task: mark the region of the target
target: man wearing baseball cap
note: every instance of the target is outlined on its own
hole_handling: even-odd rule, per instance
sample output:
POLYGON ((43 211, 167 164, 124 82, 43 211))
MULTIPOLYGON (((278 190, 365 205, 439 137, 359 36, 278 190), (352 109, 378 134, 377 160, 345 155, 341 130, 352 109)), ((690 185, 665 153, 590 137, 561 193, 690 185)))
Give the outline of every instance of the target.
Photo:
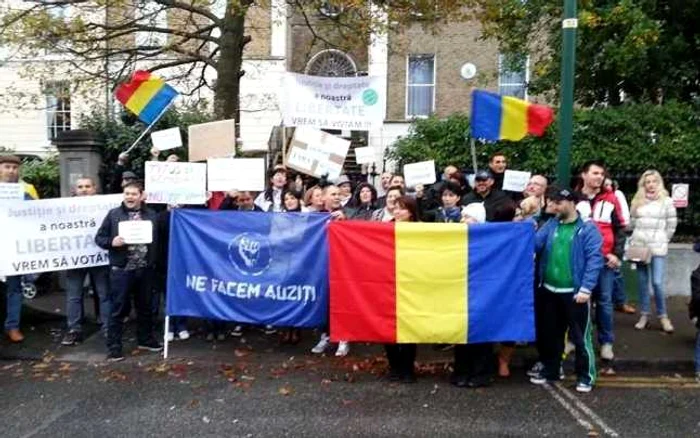
MULTIPOLYGON (((6 281, 6 299, 7 303, 6 318, 4 326, 7 335, 11 342, 18 343, 23 341, 24 337, 20 330, 20 319, 22 303, 22 276, 19 275, 15 276, 7 276, 6 281)), ((0 155, 0 182, 5 183, 18 183, 23 185, 24 195, 24 200, 31 200, 38 199, 39 197, 33 185, 20 181, 21 162, 20 158, 14 155, 0 155)))
POLYGON ((538 375, 531 378, 531 383, 540 384, 560 380, 560 369, 564 347, 565 335, 568 328, 569 338, 576 346, 575 364, 577 377, 576 391, 581 392, 590 392, 596 380, 595 355, 593 349, 590 310, 590 298, 604 264, 601 251, 602 237, 594 223, 582 220, 576 209, 578 197, 569 189, 553 188, 548 192, 548 199, 556 216, 548 221, 538 232, 536 238, 536 250, 539 256, 536 316, 538 344, 544 368, 538 375))
POLYGON ((467 205, 474 203, 483 203, 486 211, 486 221, 490 222, 494 221, 497 212, 507 203, 512 203, 512 201, 506 193, 494 187, 495 182, 493 174, 488 170, 480 170, 476 172, 474 179, 474 191, 467 195, 464 199, 462 204, 467 205))

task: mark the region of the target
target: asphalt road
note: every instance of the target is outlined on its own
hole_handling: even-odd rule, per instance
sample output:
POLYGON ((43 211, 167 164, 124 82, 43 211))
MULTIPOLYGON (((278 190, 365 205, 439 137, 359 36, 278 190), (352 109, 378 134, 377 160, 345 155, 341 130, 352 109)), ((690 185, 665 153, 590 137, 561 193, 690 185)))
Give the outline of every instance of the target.
POLYGON ((637 437, 700 437, 700 386, 678 376, 628 376, 605 380, 592 394, 581 395, 574 393, 570 382, 545 388, 531 385, 522 377, 500 382, 488 389, 471 390, 454 388, 447 383, 444 369, 424 368, 417 385, 391 384, 379 378, 384 365, 376 360, 353 361, 308 357, 290 358, 281 363, 262 364, 247 357, 238 357, 233 362, 217 364, 183 360, 162 363, 154 356, 136 356, 123 363, 113 365, 59 362, 48 356, 44 362, 0 361, 0 433, 3 438, 26 437, 137 437, 156 436, 179 437, 208 436, 247 437, 436 436, 529 436, 578 437, 604 436, 637 437))

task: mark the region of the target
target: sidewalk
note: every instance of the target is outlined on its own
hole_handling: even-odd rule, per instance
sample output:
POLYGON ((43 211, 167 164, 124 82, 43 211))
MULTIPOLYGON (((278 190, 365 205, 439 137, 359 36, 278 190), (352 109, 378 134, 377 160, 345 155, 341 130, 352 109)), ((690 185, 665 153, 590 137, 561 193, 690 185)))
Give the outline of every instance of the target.
MULTIPOLYGON (((616 336, 615 351, 615 368, 619 371, 642 371, 691 372, 694 368, 692 360, 696 331, 687 315, 687 297, 671 297, 668 301, 669 315, 677 330, 672 336, 662 333, 657 319, 651 320, 651 329, 640 331, 633 329, 639 315, 625 315, 616 313, 615 332, 616 336)), ((37 360, 48 354, 57 360, 72 361, 101 362, 105 356, 104 341, 94 322, 91 298, 86 300, 86 341, 78 346, 66 347, 59 345, 65 323, 65 302, 63 293, 55 292, 25 302, 22 327, 26 337, 25 342, 19 345, 11 345, 4 337, 0 344, 0 359, 16 359, 37 360)), ((318 334, 311 330, 303 332, 303 341, 297 346, 279 346, 277 335, 267 336, 255 328, 248 328, 242 338, 227 337, 226 341, 210 343, 205 341, 201 325, 194 320, 191 325, 192 339, 170 343, 170 358, 220 363, 233 361, 244 357, 246 361, 279 362, 292 357, 312 357, 309 351, 318 339, 318 334)), ((452 352, 437 351, 431 346, 419 346, 418 361, 425 363, 446 363, 451 360, 452 352)), ((350 355, 355 360, 373 359, 383 355, 383 349, 380 345, 362 344, 353 344, 350 355)), ((134 328, 133 323, 128 325, 125 334, 125 353, 140 356, 139 360, 158 359, 157 355, 135 352, 134 328)), ((520 347, 513 360, 513 368, 524 368, 536 360, 536 351, 531 347, 520 347)), ((330 348, 326 355, 332 356, 335 350, 330 348)))

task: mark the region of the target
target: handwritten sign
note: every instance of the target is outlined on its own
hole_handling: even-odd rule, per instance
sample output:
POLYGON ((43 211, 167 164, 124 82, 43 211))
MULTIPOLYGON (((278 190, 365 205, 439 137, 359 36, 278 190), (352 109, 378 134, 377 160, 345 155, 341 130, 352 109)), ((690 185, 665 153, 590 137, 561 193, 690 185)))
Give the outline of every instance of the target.
POLYGON ((229 191, 234 190, 263 191, 265 188, 265 160, 262 158, 217 158, 208 160, 207 177, 207 186, 210 191, 229 191))
POLYGON ((130 220, 128 221, 123 221, 118 223, 118 235, 123 238, 126 244, 150 244, 153 240, 153 225, 151 221, 145 220, 130 220))
POLYGON ((235 156, 236 136, 235 120, 224 120, 220 121, 188 126, 188 133, 189 161, 194 162, 207 160, 208 158, 227 157, 235 156))
POLYGON ((357 164, 367 164, 374 163, 376 159, 375 153, 374 152, 374 148, 370 147, 360 147, 360 148, 354 148, 356 159, 357 164))
POLYGON ((504 191, 520 192, 524 191, 531 177, 531 172, 518 171, 512 170, 506 170, 504 175, 503 186, 504 191))
POLYGON ((287 166, 305 174, 317 177, 328 175, 328 180, 335 180, 340 177, 345 159, 351 142, 319 130, 307 127, 300 127, 295 130, 287 158, 287 166))
POLYGON ((16 183, 0 183, 0 200, 24 200, 24 192, 22 184, 16 183))
POLYGON ((182 140, 181 135, 180 128, 176 127, 151 133, 151 138, 153 146, 159 150, 159 151, 163 151, 172 149, 177 148, 182 146, 182 140))
POLYGON ((432 184, 436 182, 435 163, 433 159, 429 161, 420 162, 404 165, 403 171, 405 182, 407 187, 414 187, 419 184, 426 185, 432 184))
POLYGON ((689 184, 672 184, 672 198, 674 207, 679 208, 687 208, 689 201, 689 184))
POLYGON ((191 163, 147 161, 145 165, 145 189, 147 196, 146 203, 175 204, 204 204, 206 200, 206 178, 207 166, 203 163, 191 163))

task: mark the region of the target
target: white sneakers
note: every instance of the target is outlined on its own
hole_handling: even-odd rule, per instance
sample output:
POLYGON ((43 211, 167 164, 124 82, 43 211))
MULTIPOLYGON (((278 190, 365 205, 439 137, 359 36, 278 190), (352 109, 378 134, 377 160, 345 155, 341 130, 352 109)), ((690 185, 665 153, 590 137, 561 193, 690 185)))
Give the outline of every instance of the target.
POLYGON ((167 333, 166 338, 167 341, 170 342, 174 341, 175 339, 182 340, 186 340, 190 338, 190 334, 187 330, 183 330, 179 332, 178 331, 177 337, 178 338, 176 338, 174 333, 170 332, 167 333))
MULTIPOLYGON (((322 333, 321 337, 318 343, 312 348, 311 352, 314 354, 320 354, 324 353, 330 344, 330 337, 326 333, 322 333)), ((350 350, 349 343, 345 341, 339 341, 338 348, 335 354, 336 357, 343 357, 347 355, 350 350)))
POLYGON ((601 345, 600 353, 600 357, 605 360, 613 360, 614 358, 613 345, 609 343, 608 343, 601 345))
POLYGON ((640 330, 646 329, 649 323, 648 316, 644 314, 642 314, 639 320, 634 326, 635 329, 640 330))
MULTIPOLYGON (((674 332, 674 328, 670 320, 667 316, 662 316, 659 320, 663 332, 670 334, 674 332)), ((649 318, 647 314, 642 314, 639 320, 635 325, 635 329, 642 330, 649 327, 649 318)))
POLYGON ((669 334, 674 332, 674 328, 669 318, 667 317, 661 317, 660 319, 660 323, 662 327, 662 331, 669 334))

